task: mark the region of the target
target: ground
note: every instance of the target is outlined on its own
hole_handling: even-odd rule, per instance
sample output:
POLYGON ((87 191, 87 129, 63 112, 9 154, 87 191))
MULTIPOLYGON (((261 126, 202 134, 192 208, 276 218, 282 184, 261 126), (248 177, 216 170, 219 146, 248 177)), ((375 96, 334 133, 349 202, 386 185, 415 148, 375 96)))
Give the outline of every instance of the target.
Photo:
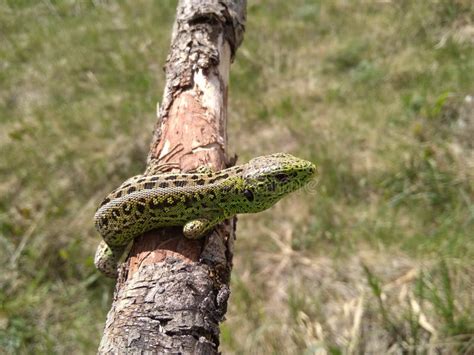
MULTIPOLYGON (((256 156, 283 150, 318 164, 320 177, 305 190, 288 197, 268 212, 239 217, 229 311, 221 329, 223 354, 399 353, 474 353, 474 6, 470 0, 386 1, 249 1, 246 37, 231 70, 229 130, 230 150, 243 162, 256 156)), ((0 0, 0 261, 0 348, 9 353, 95 353, 113 292, 113 283, 94 270, 93 255, 99 240, 91 219, 101 198, 128 177, 143 171, 155 120, 156 102, 160 100, 164 83, 163 67, 168 49, 176 1, 0 0)))

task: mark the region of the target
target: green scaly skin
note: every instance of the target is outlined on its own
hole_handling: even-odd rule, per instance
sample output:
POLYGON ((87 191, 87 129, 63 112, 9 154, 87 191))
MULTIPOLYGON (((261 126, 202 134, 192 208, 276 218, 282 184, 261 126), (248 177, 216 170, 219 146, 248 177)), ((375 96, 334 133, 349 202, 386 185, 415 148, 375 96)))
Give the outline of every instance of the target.
POLYGON ((256 213, 269 208, 286 195, 305 185, 316 174, 316 167, 312 163, 284 153, 278 153, 255 158, 246 164, 229 168, 218 172, 174 173, 151 175, 139 175, 126 180, 122 185, 107 196, 98 209, 94 218, 96 227, 103 239, 96 252, 95 266, 107 276, 117 277, 117 264, 134 238, 149 230, 171 226, 183 226, 183 233, 188 238, 196 239, 205 236, 219 223, 228 218, 241 213, 256 213))

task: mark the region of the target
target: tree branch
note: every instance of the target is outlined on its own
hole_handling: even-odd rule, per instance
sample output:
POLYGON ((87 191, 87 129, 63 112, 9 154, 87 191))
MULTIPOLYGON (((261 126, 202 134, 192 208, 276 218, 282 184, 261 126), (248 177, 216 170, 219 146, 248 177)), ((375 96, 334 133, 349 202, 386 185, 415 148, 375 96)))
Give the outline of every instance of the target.
MULTIPOLYGON (((149 232, 137 238, 127 260, 120 268, 113 303, 108 315, 98 353, 133 353, 141 351, 207 354, 217 353, 219 344, 219 324, 223 319, 227 308, 235 226, 235 219, 225 222, 206 238, 201 240, 187 240, 182 233, 182 228, 168 228, 149 232)), ((159 164, 168 170, 191 171, 201 165, 209 165, 217 170, 224 168, 229 164, 226 153, 227 136, 226 132, 228 79, 230 63, 243 38, 245 18, 246 1, 181 0, 178 5, 171 43, 171 47, 166 66, 166 84, 158 119, 148 157, 148 166, 159 164)))

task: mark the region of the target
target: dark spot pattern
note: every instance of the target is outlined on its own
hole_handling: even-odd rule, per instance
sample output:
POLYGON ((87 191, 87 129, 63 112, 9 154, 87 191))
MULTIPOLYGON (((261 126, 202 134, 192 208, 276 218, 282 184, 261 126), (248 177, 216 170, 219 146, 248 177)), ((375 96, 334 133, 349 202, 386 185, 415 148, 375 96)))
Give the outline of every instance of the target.
POLYGON ((102 202, 100 206, 101 207, 110 202, 111 201, 110 198, 105 198, 102 202))
POLYGON ((151 182, 147 182, 144 184, 144 188, 147 189, 153 189, 155 187, 155 183, 151 182))
POLYGON ((169 181, 170 180, 176 180, 177 178, 177 176, 175 175, 168 175, 170 176, 166 176, 164 179, 169 181))
POLYGON ((136 207, 137 211, 141 214, 144 213, 145 209, 145 205, 139 204, 137 204, 136 207))
POLYGON ((127 215, 130 215, 132 211, 132 208, 130 204, 125 204, 122 208, 123 213, 127 215))
POLYGON ((161 205, 159 200, 155 198, 154 198, 150 200, 149 205, 150 209, 156 209, 160 208, 161 205))
POLYGON ((164 182, 163 182, 159 184, 159 187, 162 188, 166 188, 170 185, 168 183, 164 182))
POLYGON ((187 185, 188 182, 184 180, 178 180, 180 181, 175 181, 174 184, 176 187, 185 187, 183 186, 187 185))
POLYGON ((192 198, 188 198, 183 202, 185 203, 183 203, 185 207, 190 208, 194 206, 195 202, 192 198))
POLYGON ((135 190, 136 192, 136 188, 132 186, 133 187, 130 187, 127 191, 128 194, 130 194, 134 192, 135 190))

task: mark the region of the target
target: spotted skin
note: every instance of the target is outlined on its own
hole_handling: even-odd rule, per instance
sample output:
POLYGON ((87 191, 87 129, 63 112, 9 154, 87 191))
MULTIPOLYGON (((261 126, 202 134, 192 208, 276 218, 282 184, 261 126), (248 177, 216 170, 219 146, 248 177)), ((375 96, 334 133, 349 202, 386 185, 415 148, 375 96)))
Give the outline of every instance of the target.
POLYGON ((208 168, 200 168, 196 173, 172 173, 153 175, 138 175, 128 179, 118 188, 110 193, 99 206, 94 218, 96 228, 104 239, 95 253, 95 266, 107 276, 116 277, 118 262, 134 238, 149 230, 171 226, 183 226, 183 233, 187 238, 196 239, 208 234, 217 224, 234 215, 242 213, 256 213, 269 208, 286 195, 305 185, 316 174, 316 167, 311 163, 283 152, 255 158, 243 165, 229 168, 218 172, 213 172, 208 168))

